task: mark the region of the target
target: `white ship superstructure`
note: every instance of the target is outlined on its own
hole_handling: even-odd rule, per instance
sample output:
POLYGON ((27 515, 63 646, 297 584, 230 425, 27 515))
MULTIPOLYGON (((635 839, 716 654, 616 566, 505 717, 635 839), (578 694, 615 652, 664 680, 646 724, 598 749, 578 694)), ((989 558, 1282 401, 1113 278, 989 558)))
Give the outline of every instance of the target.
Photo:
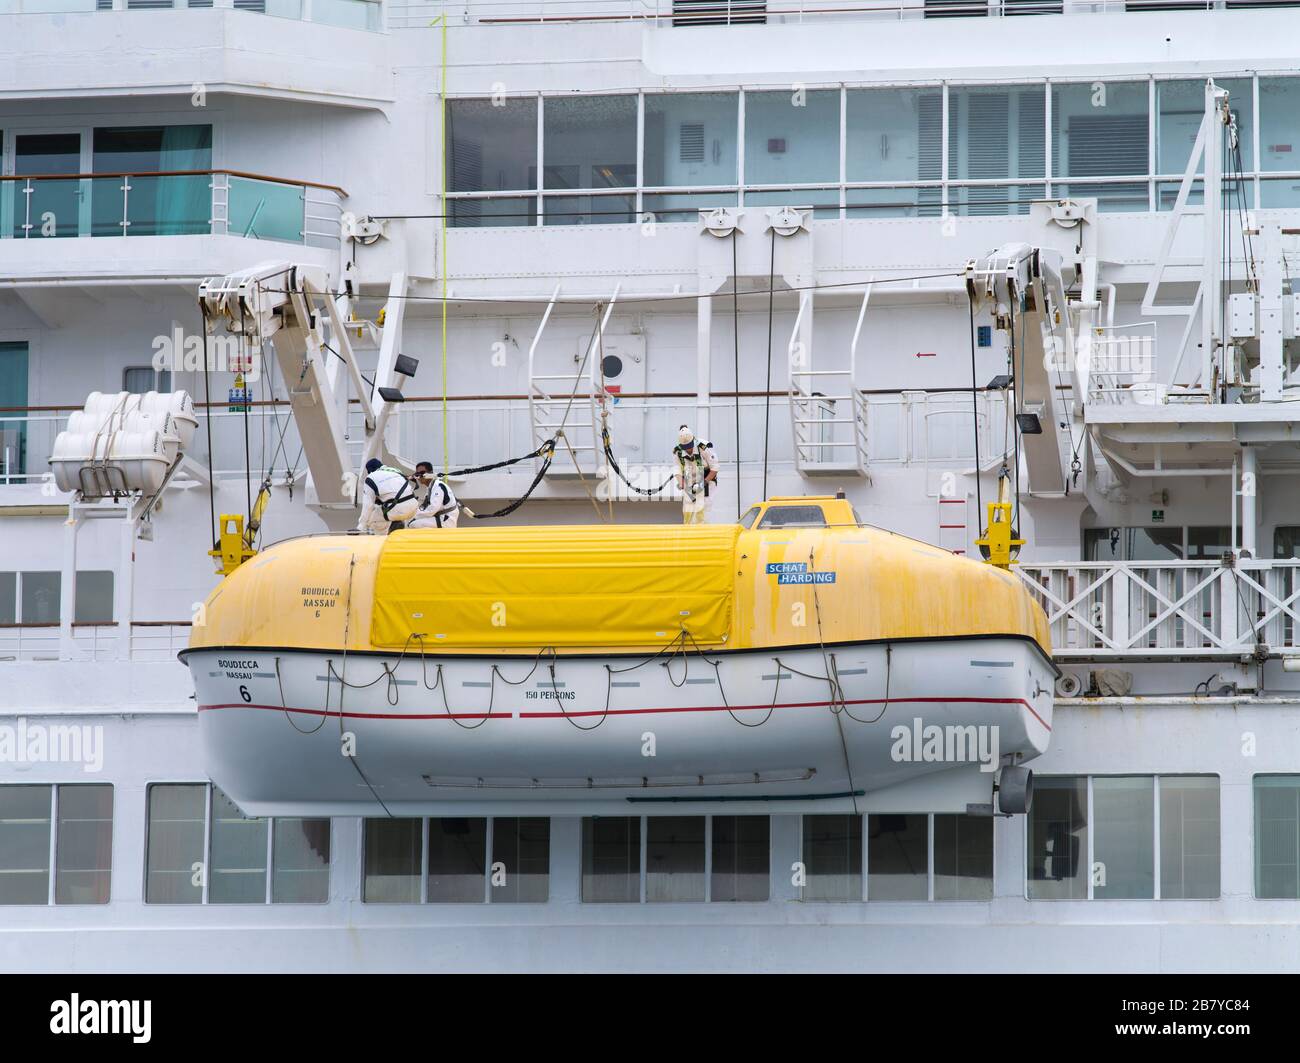
MULTIPOLYGON (((16 970, 1294 970, 1300 943, 1300 509, 1296 444, 1300 239, 1300 7, 1276 2, 838 0, 808 8, 762 0, 425 4, 359 0, 0 0, 0 833, 0 956, 16 970), (474 793, 389 815, 381 779, 331 780, 331 809, 305 789, 290 814, 248 819, 210 776, 185 649, 217 580, 211 556, 221 514, 260 515, 259 545, 354 526, 364 460, 429 461, 480 518, 510 525, 678 524, 682 501, 672 454, 682 424, 712 443, 721 467, 708 521, 741 522, 754 502, 842 494, 858 520, 973 558, 1003 484, 1022 545, 1012 569, 1046 610, 1059 679, 1028 815, 952 812, 931 793, 786 808, 780 800, 626 804, 598 794, 555 813, 474 793), (144 492, 111 481, 93 432, 51 469, 58 433, 86 428, 87 396, 185 391, 193 401, 193 438, 155 463, 146 448, 166 445, 161 398, 120 406, 144 492)), ((284 677, 232 655, 213 668, 264 693, 284 677)), ((379 712, 420 670, 354 695, 379 712)), ((332 690, 331 672, 296 667, 294 691, 332 690)), ((902 756, 924 756, 922 706, 902 756)), ((325 720, 284 714, 270 721, 309 731, 325 720)), ((573 694, 600 701, 596 666, 573 694)))

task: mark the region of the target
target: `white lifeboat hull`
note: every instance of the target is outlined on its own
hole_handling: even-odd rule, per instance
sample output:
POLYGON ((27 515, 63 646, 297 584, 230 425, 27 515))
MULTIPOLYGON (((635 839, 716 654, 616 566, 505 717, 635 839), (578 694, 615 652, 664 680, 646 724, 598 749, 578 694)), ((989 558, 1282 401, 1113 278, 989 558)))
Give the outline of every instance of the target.
POLYGON ((182 654, 193 672, 208 771, 248 815, 531 815, 805 811, 967 812, 971 805, 991 805, 999 766, 1031 760, 1046 750, 1051 733, 1054 668, 1034 641, 1013 637, 956 637, 775 649, 638 656, 464 656, 206 648, 182 654))

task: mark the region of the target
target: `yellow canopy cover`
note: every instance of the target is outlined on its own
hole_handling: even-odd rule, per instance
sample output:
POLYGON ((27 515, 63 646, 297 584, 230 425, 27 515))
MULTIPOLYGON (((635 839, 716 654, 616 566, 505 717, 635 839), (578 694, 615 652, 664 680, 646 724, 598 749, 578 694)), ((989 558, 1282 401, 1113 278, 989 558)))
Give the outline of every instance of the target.
POLYGON ((476 528, 471 531, 407 530, 386 538, 375 575, 371 643, 376 648, 402 649, 419 633, 426 649, 514 647, 643 646, 670 643, 685 628, 700 645, 724 643, 730 626, 734 591, 734 547, 741 530, 737 525, 655 526, 594 526, 476 528))

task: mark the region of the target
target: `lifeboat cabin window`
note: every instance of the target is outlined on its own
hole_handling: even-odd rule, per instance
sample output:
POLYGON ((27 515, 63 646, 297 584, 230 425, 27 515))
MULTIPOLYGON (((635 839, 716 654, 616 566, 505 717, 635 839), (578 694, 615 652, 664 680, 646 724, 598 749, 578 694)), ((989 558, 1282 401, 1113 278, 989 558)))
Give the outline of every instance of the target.
POLYGON ((746 529, 752 528, 755 520, 760 512, 760 507, 754 506, 749 509, 740 520, 739 523, 746 529))
POLYGON ((768 509, 759 524, 759 528, 808 527, 827 527, 826 520, 821 507, 814 505, 792 505, 788 506, 774 506, 768 509))

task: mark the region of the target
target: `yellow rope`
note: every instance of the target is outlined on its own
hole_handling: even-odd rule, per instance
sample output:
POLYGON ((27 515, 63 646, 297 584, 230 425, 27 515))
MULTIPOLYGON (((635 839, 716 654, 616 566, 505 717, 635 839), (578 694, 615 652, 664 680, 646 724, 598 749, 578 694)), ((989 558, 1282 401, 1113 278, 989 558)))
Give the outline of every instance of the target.
POLYGON ((447 228, 449 223, 447 205, 448 166, 447 151, 447 107, 446 92, 447 70, 447 20, 444 6, 443 14, 439 15, 441 44, 440 98, 441 108, 440 124, 442 168, 441 195, 442 229, 441 236, 441 369, 442 391, 442 422, 444 474, 449 471, 448 392, 447 307, 447 228))

